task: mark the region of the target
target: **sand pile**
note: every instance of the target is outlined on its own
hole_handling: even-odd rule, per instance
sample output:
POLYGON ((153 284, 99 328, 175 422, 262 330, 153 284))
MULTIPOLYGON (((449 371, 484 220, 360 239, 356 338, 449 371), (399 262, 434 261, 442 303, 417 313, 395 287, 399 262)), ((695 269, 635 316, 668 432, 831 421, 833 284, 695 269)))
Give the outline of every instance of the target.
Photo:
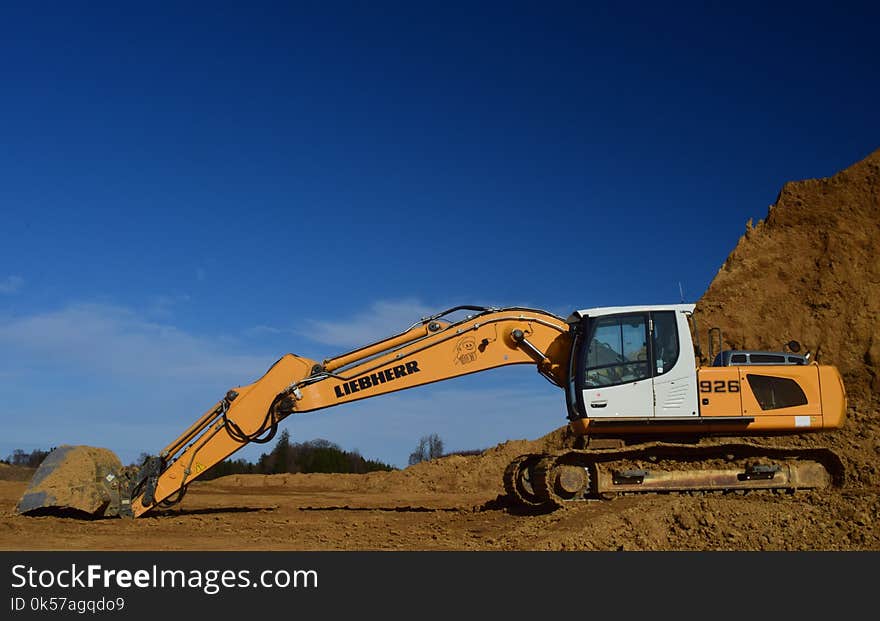
POLYGON ((696 309, 701 328, 720 326, 728 347, 747 349, 778 349, 791 338, 800 341, 820 362, 836 365, 843 373, 849 395, 864 397, 880 392, 880 149, 863 160, 829 178, 786 183, 765 219, 754 226, 747 224, 746 231, 713 280, 696 309))
POLYGON ((489 449, 478 455, 453 455, 414 465, 400 471, 359 474, 320 474, 232 475, 215 479, 214 484, 242 487, 295 487, 299 490, 313 489, 317 492, 328 489, 369 492, 422 493, 457 493, 502 492, 502 476, 507 465, 516 457, 523 454, 560 449, 571 445, 573 438, 566 425, 537 440, 511 440, 489 449))

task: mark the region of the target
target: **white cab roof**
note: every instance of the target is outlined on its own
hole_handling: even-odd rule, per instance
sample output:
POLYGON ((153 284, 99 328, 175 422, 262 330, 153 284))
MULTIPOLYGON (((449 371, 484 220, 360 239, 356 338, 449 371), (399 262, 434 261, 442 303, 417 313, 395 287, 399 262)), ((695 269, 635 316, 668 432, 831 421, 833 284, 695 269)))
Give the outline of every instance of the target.
POLYGON ((586 317, 595 317, 616 314, 645 312, 652 311, 673 311, 687 313, 692 313, 696 304, 668 304, 666 305, 624 306, 600 307, 578 310, 574 311, 567 319, 567 323, 574 323, 586 317))

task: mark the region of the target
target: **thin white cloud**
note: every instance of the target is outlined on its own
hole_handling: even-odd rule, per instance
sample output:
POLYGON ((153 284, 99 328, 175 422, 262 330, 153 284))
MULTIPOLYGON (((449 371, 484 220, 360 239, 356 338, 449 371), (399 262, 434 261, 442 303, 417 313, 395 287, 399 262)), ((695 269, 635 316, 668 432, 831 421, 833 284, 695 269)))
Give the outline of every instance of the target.
POLYGON ((316 342, 328 345, 350 348, 359 347, 403 331, 422 318, 436 312, 437 308, 429 308, 418 300, 405 299, 373 302, 367 311, 357 312, 354 316, 336 321, 318 320, 307 320, 308 329, 298 333, 316 342))
POLYGON ((21 276, 11 275, 0 281, 0 294, 13 294, 20 290, 24 283, 24 279, 21 276))
POLYGON ((134 311, 123 307, 92 303, 70 305, 62 309, 8 320, 0 324, 0 344, 10 355, 8 359, 26 359, 36 364, 60 367, 75 371, 98 372, 127 377, 191 379, 221 377, 245 379, 261 375, 273 361, 267 357, 226 351, 226 339, 213 340, 192 335, 172 325, 150 321, 134 311))
POLYGON ((255 337, 270 336, 282 334, 290 332, 290 331, 271 326, 264 325, 260 324, 244 330, 244 336, 255 337))
POLYGON ((155 452, 166 445, 230 388, 250 383, 261 377, 278 358, 278 353, 244 348, 247 344, 227 336, 200 336, 164 321, 150 321, 148 311, 105 304, 77 304, 24 316, 0 316, 0 387, 5 398, 0 406, 0 420, 10 421, 0 439, 0 452, 27 446, 49 447, 61 443, 105 446, 117 452, 126 464, 142 451, 155 452))
MULTIPOLYGON (((417 299, 404 299, 400 300, 382 300, 372 303, 368 310, 359 312, 349 317, 334 321, 312 319, 306 320, 307 330, 287 330, 264 326, 258 326, 249 330, 248 335, 292 333, 302 336, 318 343, 345 348, 356 348, 396 334, 408 328, 424 317, 432 315, 453 305, 429 307, 417 299)), ((575 308, 564 308, 557 305, 547 310, 564 318, 568 316, 575 308)), ((446 318, 453 321, 462 320, 468 311, 460 311, 446 318)), ((508 305, 541 309, 546 307, 520 303, 508 305)), ((498 307, 505 306, 494 304, 498 307)))
POLYGON ((147 313, 151 316, 164 319, 168 319, 173 316, 175 308, 190 301, 190 296, 186 294, 169 295, 164 294, 153 296, 149 301, 146 306, 147 313))

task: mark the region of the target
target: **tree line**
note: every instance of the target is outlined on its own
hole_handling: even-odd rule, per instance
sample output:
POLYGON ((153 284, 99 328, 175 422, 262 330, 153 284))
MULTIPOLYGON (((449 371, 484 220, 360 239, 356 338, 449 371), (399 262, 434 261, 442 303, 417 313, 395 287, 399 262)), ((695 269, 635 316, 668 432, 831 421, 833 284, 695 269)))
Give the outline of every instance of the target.
POLYGON ((34 468, 38 467, 51 450, 47 450, 35 449, 30 452, 27 452, 21 449, 15 449, 13 453, 0 461, 10 465, 34 468))
POLYGON ((346 451, 334 443, 322 439, 318 439, 300 443, 292 443, 288 430, 283 430, 273 449, 267 453, 263 453, 255 463, 242 459, 228 460, 218 463, 200 477, 204 479, 211 479, 234 474, 328 473, 345 473, 362 474, 375 471, 388 471, 397 469, 392 466, 376 460, 366 459, 356 451, 346 451))

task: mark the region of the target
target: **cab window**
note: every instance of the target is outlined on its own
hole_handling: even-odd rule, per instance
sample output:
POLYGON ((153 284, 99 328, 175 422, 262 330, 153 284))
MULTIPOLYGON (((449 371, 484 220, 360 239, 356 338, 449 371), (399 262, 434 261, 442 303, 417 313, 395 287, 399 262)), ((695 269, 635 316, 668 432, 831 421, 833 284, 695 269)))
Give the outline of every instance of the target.
POLYGON ((653 327, 653 346, 655 369, 655 375, 659 376, 671 370, 679 358, 679 343, 675 311, 660 311, 652 313, 653 327))
POLYGON ((634 315, 616 316, 600 318, 593 322, 589 344, 587 348, 584 383, 584 388, 592 388, 616 385, 648 378, 651 376, 647 347, 647 321, 644 315, 634 315))

